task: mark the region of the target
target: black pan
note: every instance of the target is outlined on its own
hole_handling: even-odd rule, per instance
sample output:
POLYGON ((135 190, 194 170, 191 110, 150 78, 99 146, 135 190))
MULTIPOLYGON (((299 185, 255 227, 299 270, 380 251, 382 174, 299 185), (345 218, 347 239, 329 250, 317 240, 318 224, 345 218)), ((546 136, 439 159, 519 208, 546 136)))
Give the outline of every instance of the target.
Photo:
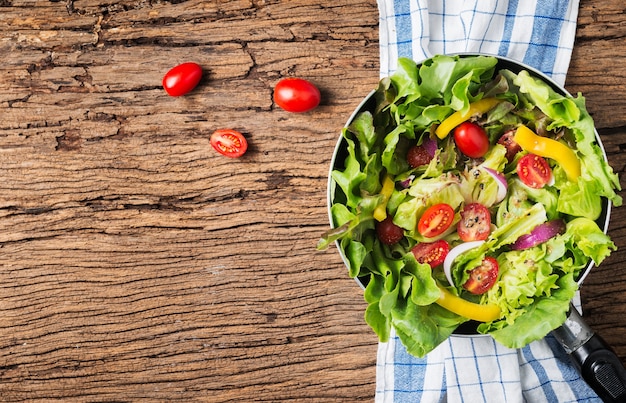
MULTIPOLYGON (((565 323, 560 327, 551 332, 561 344, 584 379, 605 402, 626 402, 626 370, 618 357, 606 342, 586 324, 576 308, 572 305, 565 323)), ((571 96, 565 89, 543 73, 529 66, 511 59, 497 56, 498 62, 496 70, 507 69, 517 73, 522 70, 527 70, 531 74, 547 83, 557 92, 563 95, 571 96)), ((340 135, 331 162, 330 171, 341 168, 346 156, 346 143, 340 135)), ((373 111, 375 104, 372 91, 358 106, 346 123, 346 128, 358 114, 367 110, 373 111)), ((605 233, 608 231, 610 215, 612 206, 609 200, 603 199, 603 207, 601 216, 597 219, 597 224, 605 233)), ((477 323, 471 321, 463 324, 455 331, 455 335, 479 335, 476 330, 477 323)), ((329 216, 332 224, 333 219, 330 213, 330 207, 334 201, 332 177, 329 174, 328 193, 329 216)), ((580 286, 594 265, 592 261, 581 273, 577 280, 580 286)), ((367 283, 367 278, 356 278, 357 283, 364 288, 367 283)), ((606 155, 600 138, 596 130, 596 139, 606 159, 606 155)), ((342 258, 347 265, 346 257, 337 243, 342 258)), ((476 54, 463 54, 459 56, 479 56, 476 54)))

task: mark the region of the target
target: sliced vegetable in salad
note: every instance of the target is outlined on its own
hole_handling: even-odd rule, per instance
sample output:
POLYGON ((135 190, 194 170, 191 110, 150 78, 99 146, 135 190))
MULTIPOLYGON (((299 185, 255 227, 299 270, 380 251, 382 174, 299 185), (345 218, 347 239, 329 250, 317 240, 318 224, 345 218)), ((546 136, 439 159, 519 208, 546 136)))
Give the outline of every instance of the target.
POLYGON ((578 288, 577 279, 590 264, 600 264, 616 247, 598 223, 611 204, 621 205, 620 184, 597 141, 593 121, 586 110, 584 98, 563 95, 531 71, 500 68, 496 57, 438 55, 418 65, 410 59, 399 59, 397 72, 381 81, 369 102, 342 132, 341 146, 330 181, 332 227, 318 243, 319 250, 336 241, 345 259, 351 277, 357 277, 365 286, 364 297, 368 304, 364 318, 383 342, 388 339, 392 326, 409 353, 423 357, 453 333, 459 325, 470 320, 479 321, 478 332, 489 334, 506 347, 517 348, 539 339, 564 322, 570 301, 578 288))

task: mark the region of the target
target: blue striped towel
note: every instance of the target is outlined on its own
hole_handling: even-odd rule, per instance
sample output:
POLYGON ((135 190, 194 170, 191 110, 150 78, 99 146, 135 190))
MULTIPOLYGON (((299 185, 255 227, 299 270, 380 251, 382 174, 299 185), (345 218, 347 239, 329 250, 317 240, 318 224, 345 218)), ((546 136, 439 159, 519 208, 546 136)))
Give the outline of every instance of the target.
MULTIPOLYGON (((504 56, 521 61, 547 74, 560 84, 564 83, 573 48, 578 10, 578 0, 441 0, 378 0, 380 19, 380 73, 382 78, 395 72, 398 57, 409 57, 419 62, 436 54, 471 53, 483 53, 504 56)), ((388 342, 378 344, 375 402, 534 402, 601 402, 596 394, 582 379, 557 341, 551 336, 518 350, 504 348, 488 336, 453 336, 422 359, 409 355, 393 332, 388 342)), ((574 302, 580 307, 580 299, 574 302)))

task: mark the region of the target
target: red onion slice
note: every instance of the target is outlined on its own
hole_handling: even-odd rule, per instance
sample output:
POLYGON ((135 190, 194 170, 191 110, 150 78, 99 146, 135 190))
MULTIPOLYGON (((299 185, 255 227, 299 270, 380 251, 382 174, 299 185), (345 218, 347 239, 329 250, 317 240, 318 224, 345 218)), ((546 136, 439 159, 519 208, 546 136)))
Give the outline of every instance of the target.
POLYGON ((444 260, 443 269, 449 284, 454 286, 454 284, 451 273, 451 268, 452 264, 457 257, 461 254, 467 251, 478 247, 484 243, 484 239, 479 241, 472 241, 463 243, 458 245, 451 249, 444 260))
POLYGON ((397 183, 401 186, 401 187, 406 189, 406 188, 410 187, 410 185, 412 181, 415 177, 415 175, 410 175, 405 179, 397 183))
POLYGON ((435 141, 428 136, 427 135, 422 144, 422 145, 427 152, 431 157, 434 157, 437 150, 438 149, 436 141, 435 141))
POLYGON ((493 169, 486 167, 482 168, 488 173, 495 179, 498 186, 497 198, 495 203, 499 203, 501 201, 507 196, 508 186, 506 178, 504 175, 493 169))
POLYGON ((512 245, 512 249, 517 250, 524 250, 538 245, 545 242, 554 237, 565 232, 566 228, 565 222, 561 219, 555 219, 538 225, 528 234, 520 236, 512 245))

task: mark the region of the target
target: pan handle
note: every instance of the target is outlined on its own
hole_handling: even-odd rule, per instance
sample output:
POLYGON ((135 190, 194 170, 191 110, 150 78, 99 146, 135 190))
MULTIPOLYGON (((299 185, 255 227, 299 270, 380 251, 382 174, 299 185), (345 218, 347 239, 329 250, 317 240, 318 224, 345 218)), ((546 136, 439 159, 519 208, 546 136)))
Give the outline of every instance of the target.
POLYGON ((594 333, 584 321, 576 309, 572 306, 566 322, 559 328, 553 331, 554 336, 560 341, 584 379, 604 402, 626 402, 626 371, 620 359, 605 341, 598 335, 594 333))

